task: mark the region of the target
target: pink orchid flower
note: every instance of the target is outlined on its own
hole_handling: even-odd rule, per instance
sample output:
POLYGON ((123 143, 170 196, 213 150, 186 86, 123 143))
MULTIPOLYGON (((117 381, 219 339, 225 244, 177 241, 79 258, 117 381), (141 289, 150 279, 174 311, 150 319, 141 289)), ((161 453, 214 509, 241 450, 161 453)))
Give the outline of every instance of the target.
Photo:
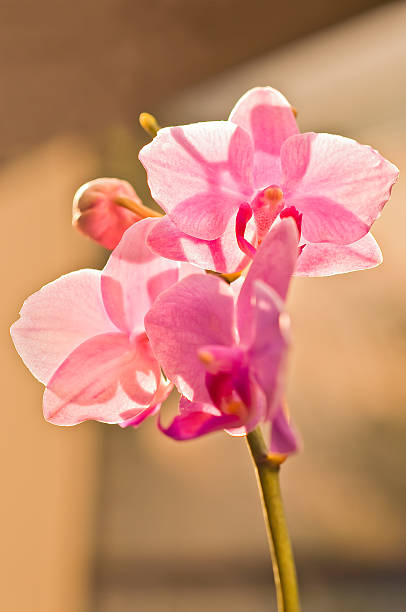
POLYGON ((11 327, 11 334, 16 348, 26 365, 35 377, 46 386, 43 402, 44 416, 49 422, 60 425, 73 425, 89 419, 125 425, 136 425, 158 410, 160 404, 170 392, 172 385, 162 377, 160 366, 153 354, 144 327, 144 316, 159 293, 177 281, 179 277, 179 264, 154 255, 145 244, 146 237, 157 220, 145 219, 128 229, 102 271, 85 269, 70 273, 45 286, 26 300, 20 312, 20 319, 11 327))
POLYGON ((115 178, 100 178, 88 182, 80 187, 74 197, 72 223, 81 233, 91 238, 106 248, 112 250, 118 245, 124 233, 129 227, 142 218, 132 211, 117 204, 116 198, 124 196, 141 205, 141 201, 132 186, 126 181, 115 178))
POLYGON ((173 381, 182 395, 179 414, 168 428, 161 427, 166 434, 178 441, 193 438, 224 428, 234 435, 242 435, 255 428, 258 423, 270 421, 272 425, 271 451, 283 453, 293 452, 297 447, 297 441, 282 408, 282 400, 288 340, 288 319, 283 310, 290 279, 295 267, 298 254, 298 230, 294 220, 287 217, 274 226, 259 248, 253 263, 243 283, 239 280, 231 286, 220 278, 210 274, 189 276, 171 287, 157 298, 145 319, 146 330, 154 352, 169 379, 173 381))
POLYGON ((398 169, 373 149, 348 138, 330 134, 300 133, 290 104, 281 93, 269 87, 249 90, 237 103, 227 121, 214 121, 161 129, 153 141, 142 149, 139 156, 148 174, 148 180, 152 196, 168 214, 154 228, 149 237, 149 244, 154 251, 166 257, 182 261, 189 261, 205 268, 220 272, 233 272, 243 268, 282 210, 293 206, 303 215, 302 234, 302 250, 295 273, 302 275, 326 275, 373 267, 382 261, 380 249, 369 231, 390 196, 391 187, 398 177, 398 169))

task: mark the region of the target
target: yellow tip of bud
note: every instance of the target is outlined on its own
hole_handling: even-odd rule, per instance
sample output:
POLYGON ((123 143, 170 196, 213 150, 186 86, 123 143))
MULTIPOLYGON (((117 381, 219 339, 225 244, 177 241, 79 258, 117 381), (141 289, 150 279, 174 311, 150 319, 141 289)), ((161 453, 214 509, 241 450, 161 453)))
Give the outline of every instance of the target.
POLYGON ((292 106, 291 105, 291 109, 293 114, 295 118, 298 116, 298 112, 296 108, 292 106))
POLYGON ((160 127, 156 119, 152 114, 146 112, 142 112, 139 117, 139 122, 141 126, 147 133, 153 137, 155 137, 160 127))
POLYGON ((206 365, 207 365, 211 364, 214 360, 214 358, 212 354, 208 351, 203 350, 199 350, 198 352, 198 356, 201 361, 206 365))

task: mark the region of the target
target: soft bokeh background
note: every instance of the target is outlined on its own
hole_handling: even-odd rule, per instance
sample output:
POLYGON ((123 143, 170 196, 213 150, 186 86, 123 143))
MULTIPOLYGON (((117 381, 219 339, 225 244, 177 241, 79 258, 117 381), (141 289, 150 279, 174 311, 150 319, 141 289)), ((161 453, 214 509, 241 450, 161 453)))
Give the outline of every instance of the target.
MULTIPOLYGON (((70 226, 71 195, 82 182, 101 175, 127 178, 147 200, 144 173, 137 159, 138 149, 148 140, 136 123, 140 110, 155 111, 162 125, 226 117, 235 101, 249 86, 269 84, 282 90, 298 111, 301 130, 328 131, 354 137, 377 148, 401 168, 406 164, 406 4, 373 1, 299 2, 149 0, 89 0, 77 4, 41 2, 3 3, 0 9, 2 95, 0 99, 1 133, 0 203, 2 214, 3 275, 1 364, 3 412, 0 434, 0 472, 1 608, 13 612, 154 612, 274 610, 271 572, 255 481, 243 441, 220 434, 192 443, 177 444, 158 434, 152 421, 136 432, 90 422, 69 430, 44 423, 41 413, 41 387, 27 372, 11 345, 7 331, 26 296, 59 275, 81 267, 102 266, 108 253, 75 233, 70 226)), ((290 407, 304 440, 304 451, 283 468, 282 485, 297 558, 305 612, 402 611, 406 608, 405 442, 406 438, 405 319, 406 190, 401 180, 374 232, 384 252, 385 263, 376 270, 325 279, 296 279, 290 300, 295 336, 289 391, 290 407)))

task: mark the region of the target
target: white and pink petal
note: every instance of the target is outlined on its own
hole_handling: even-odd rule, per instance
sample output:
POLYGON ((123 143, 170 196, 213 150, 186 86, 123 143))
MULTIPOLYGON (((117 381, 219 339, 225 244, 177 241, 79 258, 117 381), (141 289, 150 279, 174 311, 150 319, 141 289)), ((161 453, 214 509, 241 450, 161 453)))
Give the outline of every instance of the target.
POLYGON ((253 324, 255 316, 255 300, 253 295, 255 283, 260 280, 275 291, 282 300, 286 299, 291 277, 295 269, 298 253, 299 234, 295 220, 289 216, 274 225, 258 249, 255 257, 239 293, 237 304, 237 315, 238 325, 241 341, 247 344, 251 341, 253 332, 253 324))
POLYGON ((206 402, 210 402, 205 382, 206 371, 198 355, 198 351, 206 345, 217 345, 232 346, 236 340, 234 322, 234 301, 231 289, 224 281, 212 275, 200 275, 190 275, 160 295, 152 306, 145 319, 145 327, 154 353, 167 377, 176 385, 178 389, 187 399, 206 402))
POLYGON ((248 351, 249 364, 255 380, 265 395, 267 418, 271 418, 282 398, 285 386, 288 351, 290 346, 290 323, 288 315, 284 310, 284 303, 276 292, 262 281, 257 279, 253 288, 254 307, 254 336, 248 351))
POLYGON ((252 176, 253 146, 249 135, 242 129, 230 122, 215 121, 161 129, 151 143, 145 146, 140 152, 139 157, 147 172, 149 186, 153 197, 169 215, 180 231, 194 237, 209 240, 217 239, 223 234, 231 216, 235 213, 241 203, 250 199, 253 192, 252 176))
POLYGON ((350 272, 372 268, 382 264, 382 254, 378 244, 370 232, 361 239, 351 244, 341 245, 326 243, 309 243, 305 244, 298 259, 296 268, 295 275, 312 277, 317 276, 326 276, 350 272))
POLYGON ((160 382, 161 374, 159 366, 155 359, 145 338, 132 343, 126 334, 118 332, 97 335, 87 340, 69 354, 48 382, 44 398, 44 415, 47 420, 56 424, 71 425, 90 419, 111 423, 119 423, 123 421, 123 414, 132 410, 149 406, 155 398, 160 382))
POLYGON ((298 129, 292 108, 284 96, 278 91, 270 87, 256 87, 245 93, 236 104, 230 114, 229 121, 235 123, 249 133, 254 143, 254 183, 257 190, 273 184, 279 184, 281 179, 280 150, 284 141, 291 136, 298 133, 298 129))
POLYGON ((340 244, 350 244, 366 235, 390 196, 391 189, 398 176, 398 169, 375 150, 346 137, 329 134, 304 133, 290 137, 281 147, 281 160, 283 176, 282 187, 286 204, 295 206, 303 215, 302 231, 304 239, 310 242, 330 242, 340 244))
POLYGON ((144 316, 159 293, 170 286, 178 280, 179 264, 159 256, 151 251, 147 244, 148 233, 161 221, 157 219, 147 218, 130 227, 124 234, 120 242, 111 255, 102 272, 101 281, 102 294, 105 307, 110 317, 121 330, 129 334, 140 333, 144 330, 144 316))
POLYGON ((84 269, 65 275, 43 287, 25 301, 20 312, 20 318, 11 326, 11 335, 16 348, 25 364, 39 381, 46 384, 56 370, 72 351, 82 343, 97 334, 118 331, 106 312, 101 295, 101 272, 96 270, 84 269))
MULTIPOLYGON (((250 260, 240 249, 237 242, 235 225, 236 223, 234 213, 228 223, 223 235, 215 240, 204 240, 193 237, 180 231, 167 215, 155 224, 148 236, 147 243, 151 250, 165 258, 194 264, 202 268, 222 273, 232 273, 240 270, 247 266, 250 260)), ((253 240, 253 232, 251 228, 248 233, 253 240)))

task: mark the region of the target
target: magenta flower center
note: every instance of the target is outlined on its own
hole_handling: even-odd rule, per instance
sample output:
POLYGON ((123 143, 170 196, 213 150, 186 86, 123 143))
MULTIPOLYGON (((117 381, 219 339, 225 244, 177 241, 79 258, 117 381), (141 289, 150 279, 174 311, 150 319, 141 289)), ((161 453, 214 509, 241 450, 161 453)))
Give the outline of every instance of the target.
POLYGON ((248 241, 245 236, 247 225, 253 214, 255 223, 257 240, 258 244, 265 236, 280 212, 284 209, 284 197, 282 189, 277 185, 270 185, 270 186, 257 192, 250 203, 243 203, 239 208, 236 220, 236 233, 238 245, 242 251, 252 258, 254 257, 256 250, 255 246, 248 241))

